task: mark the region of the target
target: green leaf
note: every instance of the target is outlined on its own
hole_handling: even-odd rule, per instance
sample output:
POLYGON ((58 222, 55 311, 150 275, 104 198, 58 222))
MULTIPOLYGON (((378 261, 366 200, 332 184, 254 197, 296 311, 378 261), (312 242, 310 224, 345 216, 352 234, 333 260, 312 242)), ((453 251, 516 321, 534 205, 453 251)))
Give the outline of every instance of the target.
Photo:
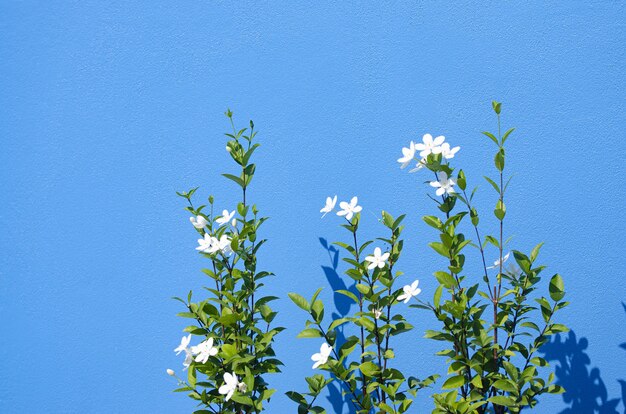
POLYGON ((302 395, 298 393, 293 391, 290 391, 285 393, 291 400, 299 404, 305 405, 307 404, 306 399, 302 395))
POLYGON ((324 306, 322 301, 320 300, 314 300, 316 301, 312 302, 311 309, 311 314, 316 322, 320 324, 323 319, 324 313, 324 306))
POLYGON ((499 115, 501 112, 501 103, 496 101, 492 101, 492 107, 495 113, 499 115))
POLYGON ((558 301, 562 300, 565 295, 564 288, 564 283, 562 278, 559 274, 555 274, 551 279, 549 287, 550 296, 554 301, 558 301))
POLYGON ((443 290, 444 285, 439 285, 435 291, 434 298, 434 306, 439 309, 441 297, 443 290))
POLYGON ((371 290, 369 286, 364 284, 359 283, 355 286, 359 292, 364 295, 368 295, 370 291, 371 290))
POLYGON ((494 387, 501 390, 513 393, 517 393, 518 392, 517 387, 511 382, 513 381, 502 379, 498 379, 500 380, 496 380, 493 384, 494 387))
POLYGON ((496 144, 499 145, 498 140, 494 135, 488 132, 484 131, 482 133, 489 138, 496 144))
POLYGON ((515 130, 515 128, 511 128, 505 132, 502 138, 502 144, 504 144, 508 138, 511 133, 515 130))
POLYGON ((544 243, 542 242, 540 243, 532 249, 530 256, 530 261, 533 262, 535 261, 538 255, 540 250, 544 243))
POLYGON ((221 175, 233 181, 243 188, 245 185, 244 181, 239 177, 235 176, 231 174, 223 174, 221 175))
POLYGON ((299 338, 312 338, 323 337, 322 333, 317 329, 313 328, 307 328, 300 332, 297 336, 299 338))
POLYGON ((356 303, 359 303, 359 301, 356 295, 353 293, 349 291, 345 290, 337 290, 334 292, 341 294, 350 298, 356 303))
POLYGON ((434 274, 438 281, 447 288, 451 288, 456 287, 457 284, 455 278, 449 273, 441 271, 438 271, 434 273, 434 274))
POLYGON ((448 250, 442 243, 436 242, 432 242, 428 245, 432 248, 438 253, 443 256, 449 259, 450 255, 450 254, 448 250))
POLYGON ((226 359, 230 358, 238 353, 237 348, 232 344, 223 344, 220 348, 220 352, 223 356, 226 359))
POLYGON ((368 377, 374 377, 380 374, 381 370, 380 369, 377 365, 370 361, 369 361, 362 363, 359 367, 359 368, 364 375, 368 377))
POLYGON ((442 386, 442 389, 455 389, 460 387, 464 385, 465 381, 465 377, 462 375, 458 375, 450 377, 446 380, 442 386))
POLYGON ((498 194, 500 193, 500 189, 498 185, 492 180, 489 177, 485 176, 484 175, 485 180, 487 180, 492 186, 498 194))
POLYGON ((435 216, 423 216, 422 218, 425 223, 434 228, 439 230, 443 228, 443 224, 439 218, 435 216))
POLYGON ((496 154, 494 158, 494 162, 497 169, 501 172, 503 171, 505 164, 505 156, 504 149, 500 148, 498 152, 496 154))
POLYGON ((499 396, 494 396, 488 399, 488 401, 493 403, 497 405, 506 406, 513 406, 516 404, 514 398, 506 396, 502 396, 498 395, 499 396))
POLYGON ((188 370, 188 382, 191 387, 194 388, 196 384, 197 379, 195 367, 194 366, 190 366, 188 370))
POLYGON ((288 293, 289 298, 298 306, 302 309, 308 312, 310 311, 310 306, 308 302, 305 298, 298 294, 291 292, 293 293, 288 293))
POLYGON ((496 207, 494 210, 494 214, 499 220, 503 220, 506 214, 506 207, 502 200, 498 200, 496 207))

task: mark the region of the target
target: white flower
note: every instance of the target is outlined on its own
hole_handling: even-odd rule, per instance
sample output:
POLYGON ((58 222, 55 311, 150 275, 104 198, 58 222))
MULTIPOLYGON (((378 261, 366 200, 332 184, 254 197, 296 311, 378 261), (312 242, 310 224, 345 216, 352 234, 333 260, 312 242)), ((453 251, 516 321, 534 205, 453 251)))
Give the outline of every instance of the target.
POLYGON ((411 141, 409 146, 407 149, 406 147, 402 148, 402 152, 403 156, 396 161, 400 163, 401 163, 401 167, 402 169, 406 167, 414 158, 415 157, 416 147, 415 142, 411 141))
POLYGON ((503 264, 509 259, 510 253, 509 251, 502 259, 502 262, 498 258, 495 262, 494 260, 494 265, 492 266, 487 267, 488 269, 492 269, 500 266, 501 263, 503 264))
POLYGON ((456 192, 453 187, 456 183, 453 178, 448 178, 447 173, 443 171, 437 173, 437 177, 438 181, 430 182, 430 185, 435 188, 437 188, 436 193, 437 196, 440 196, 446 193, 451 194, 456 192))
POLYGON ((404 293, 398 296, 397 300, 400 301, 404 301, 404 303, 408 303, 411 298, 416 296, 420 294, 422 289, 418 288, 419 280, 415 280, 411 285, 406 285, 402 288, 404 293))
POLYGON ((225 234, 220 237, 219 241, 217 238, 213 237, 210 249, 209 249, 208 253, 215 253, 219 251, 224 255, 229 256, 233 252, 231 246, 231 239, 225 234))
POLYGON ((320 213, 324 213, 322 216, 322 218, 328 213, 332 211, 335 207, 337 200, 337 196, 336 194, 333 198, 329 197, 326 198, 326 202, 324 207, 320 210, 320 213))
POLYGON ((191 334, 187 335, 189 336, 183 336, 181 340, 180 344, 176 349, 175 347, 174 352, 176 352, 176 355, 178 355, 182 352, 188 350, 188 347, 191 340, 191 334))
POLYGON ((238 379, 234 372, 232 373, 224 373, 223 378, 225 383, 218 389, 219 394, 226 395, 225 401, 229 401, 234 393, 238 386, 238 379))
POLYGON ((416 165, 416 167, 410 170, 409 169, 409 173, 413 173, 418 171, 425 167, 427 164, 427 157, 424 157, 420 159, 416 165))
POLYGON ((454 155, 460 150, 460 146, 455 147, 451 148, 449 143, 443 143, 441 146, 441 151, 442 157, 446 159, 450 159, 454 158, 454 155))
POLYGON ((368 269, 373 269, 377 267, 379 268, 383 268, 387 259, 389 258, 389 252, 385 252, 384 254, 381 254, 381 249, 377 246, 374 251, 374 255, 366 256, 365 260, 369 262, 368 269))
POLYGON ((204 228, 208 223, 208 222, 203 216, 199 215, 198 216, 189 218, 190 221, 195 228, 200 229, 204 228))
POLYGON ((444 136, 439 136, 434 139, 431 134, 425 134, 422 139, 423 143, 419 143, 414 146, 416 150, 420 151, 420 157, 426 157, 431 154, 437 154, 441 153, 441 144, 444 142, 445 138, 444 136))
POLYGON ((194 354, 197 354, 195 358, 195 362, 204 363, 208 361, 209 357, 214 356, 218 353, 218 349, 212 346, 214 342, 213 338, 210 338, 191 348, 191 352, 194 354))
POLYGON ((319 366, 324 364, 327 362, 331 352, 333 348, 327 343, 323 343, 320 348, 320 352, 316 353, 311 356, 311 360, 315 362, 312 367, 314 369, 318 368, 319 366))
POLYGON ((196 250, 206 253, 212 253, 212 251, 211 251, 215 238, 210 236, 210 234, 206 233, 205 233, 203 238, 197 240, 198 244, 199 244, 196 248, 196 250))
POLYGON ((216 223, 221 226, 222 225, 227 223, 232 220, 235 214, 235 210, 229 213, 228 210, 223 210, 222 215, 216 219, 216 223))
POLYGON ((175 374, 174 370, 170 369, 167 369, 166 371, 169 376, 175 376, 175 374))
POLYGON ((247 390, 247 385, 243 382, 239 382, 237 386, 238 391, 241 393, 245 393, 247 390))
POLYGON ((337 216, 344 216, 348 220, 352 219, 353 215, 361 211, 362 207, 357 205, 358 199, 356 196, 351 199, 350 203, 346 202, 340 202, 341 211, 337 212, 337 216))
POLYGON ((374 309, 373 313, 375 318, 376 319, 378 320, 381 316, 382 315, 382 311, 379 309, 374 309))

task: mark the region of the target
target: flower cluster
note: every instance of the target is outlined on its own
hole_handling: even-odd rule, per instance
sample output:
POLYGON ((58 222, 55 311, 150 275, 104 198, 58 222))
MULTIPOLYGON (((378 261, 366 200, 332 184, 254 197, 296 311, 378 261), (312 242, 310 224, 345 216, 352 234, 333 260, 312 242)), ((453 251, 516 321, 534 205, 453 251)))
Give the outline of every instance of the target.
POLYGON ((179 346, 173 350, 178 355, 183 352, 185 353, 185 359, 183 363, 184 369, 186 369, 190 366, 192 361, 200 363, 206 363, 210 357, 217 355, 218 351, 217 347, 214 347, 214 338, 209 338, 195 346, 189 346, 192 334, 182 337, 179 346))
MULTIPOLYGON (((414 161, 417 161, 416 166, 408 172, 412 173, 420 170, 426 168, 436 171, 438 165, 447 160, 454 158, 455 154, 460 150, 460 146, 451 147, 449 143, 445 142, 445 136, 439 136, 433 138, 431 134, 425 134, 422 139, 422 143, 410 142, 409 147, 402 148, 402 157, 397 160, 401 165, 401 168, 405 168, 414 161), (415 155, 419 150, 419 160, 415 155)), ((437 179, 429 184, 437 189, 436 194, 440 196, 453 193, 454 189, 453 186, 457 183, 451 178, 449 178, 445 172, 441 171, 435 175, 437 179)))
MULTIPOLYGON (((196 248, 199 252, 210 254, 220 253, 226 256, 230 256, 233 252, 231 245, 232 240, 227 234, 222 234, 218 237, 211 234, 207 229, 210 221, 203 215, 199 214, 191 217, 189 219, 193 226, 202 233, 204 233, 203 238, 197 240, 198 244, 196 248)), ((215 221, 220 227, 226 224, 230 223, 234 230, 236 231, 237 220, 234 216, 236 211, 229 212, 228 210, 223 210, 222 215, 215 218, 215 221)))
POLYGON ((198 245, 195 249, 204 253, 213 254, 219 252, 226 256, 232 255, 231 238, 224 234, 219 239, 210 235, 209 233, 205 233, 204 237, 202 239, 198 239, 198 245))
MULTIPOLYGON (((335 214, 345 217, 349 222, 354 216, 354 215, 362 211, 362 207, 358 205, 358 197, 354 196, 349 203, 345 201, 339 202, 340 210, 335 214)), ((319 212, 324 213, 322 216, 323 217, 328 213, 333 211, 335 207, 337 200, 336 194, 333 198, 327 197, 325 205, 319 212)))

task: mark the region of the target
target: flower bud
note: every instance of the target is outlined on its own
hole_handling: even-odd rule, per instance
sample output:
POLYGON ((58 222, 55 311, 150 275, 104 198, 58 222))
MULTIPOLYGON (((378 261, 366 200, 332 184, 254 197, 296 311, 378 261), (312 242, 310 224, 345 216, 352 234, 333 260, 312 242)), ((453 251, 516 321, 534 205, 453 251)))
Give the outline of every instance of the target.
POLYGON ((175 372, 171 369, 167 369, 166 371, 168 375, 173 376, 175 375, 175 372))
POLYGON ((239 382, 237 386, 239 392, 244 393, 247 391, 247 385, 243 382, 239 382))

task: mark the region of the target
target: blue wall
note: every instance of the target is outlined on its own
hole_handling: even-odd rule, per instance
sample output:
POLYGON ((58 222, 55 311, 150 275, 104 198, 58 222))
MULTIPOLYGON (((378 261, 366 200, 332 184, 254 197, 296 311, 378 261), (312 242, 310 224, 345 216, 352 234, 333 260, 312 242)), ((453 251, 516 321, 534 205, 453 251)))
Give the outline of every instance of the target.
MULTIPOLYGON (((324 270, 331 263, 318 238, 337 240, 345 236, 333 217, 317 221, 325 195, 359 196, 365 211, 364 232, 377 236, 374 215, 384 208, 395 214, 408 212, 407 249, 401 266, 410 279, 421 278, 425 295, 433 294, 433 271, 442 264, 425 246, 434 234, 418 218, 433 210, 421 177, 398 170, 400 147, 426 132, 441 134, 463 148, 455 160, 481 188, 479 204, 490 211, 492 193, 480 178, 491 163, 491 145, 478 131, 495 128, 490 99, 503 100, 503 123, 519 129, 509 143, 509 170, 516 173, 508 203, 508 227, 516 248, 525 250, 544 240, 543 261, 564 276, 572 305, 561 316, 576 334, 563 336, 546 351, 561 369, 560 381, 576 390, 577 401, 557 396, 545 399, 539 412, 554 413, 568 408, 575 413, 625 411, 619 380, 626 380, 626 336, 624 243, 626 194, 624 187, 625 55, 624 2, 601 1, 479 5, 472 2, 368 5, 360 2, 264 3, 233 6, 225 2, 57 2, 3 1, 0 7, 0 161, 2 202, 0 208, 0 412, 93 413, 189 412, 192 405, 184 396, 170 393, 175 385, 163 370, 180 367, 181 360, 173 354, 185 323, 173 315, 181 309, 170 297, 202 286, 201 260, 194 250, 196 236, 174 191, 200 185, 202 198, 215 193, 218 207, 231 207, 237 193, 219 174, 233 168, 224 150, 225 108, 230 105, 242 126, 251 117, 261 131, 258 173, 250 196, 271 219, 264 232, 271 241, 262 259, 265 267, 278 275, 266 292, 284 296, 290 291, 310 292, 325 285, 325 300, 333 299, 324 270)), ((294 340, 304 316, 285 298, 279 304, 279 322, 288 328, 276 348, 286 365, 271 412, 290 413, 295 409, 281 392, 305 386, 301 372, 311 373, 309 357, 319 345, 318 341, 294 340)), ((444 362, 433 355, 439 345, 419 338, 432 318, 416 311, 410 315, 416 329, 395 346, 418 376, 441 370, 444 362)), ((414 412, 428 412, 430 393, 421 393, 414 412)))

